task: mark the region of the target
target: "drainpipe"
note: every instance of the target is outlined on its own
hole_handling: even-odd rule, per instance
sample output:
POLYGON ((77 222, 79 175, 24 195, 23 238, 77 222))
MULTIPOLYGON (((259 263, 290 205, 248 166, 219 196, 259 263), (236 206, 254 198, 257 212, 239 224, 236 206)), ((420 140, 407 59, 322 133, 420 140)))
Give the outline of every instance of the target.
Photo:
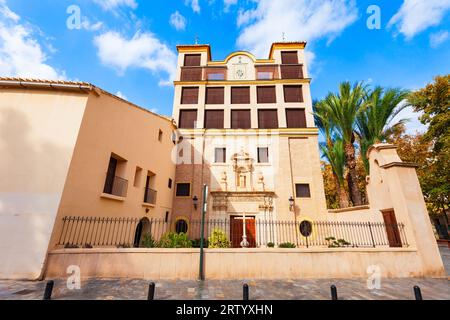
POLYGON ((204 268, 204 235, 205 215, 206 215, 207 201, 208 187, 205 183, 203 186, 203 196, 202 215, 201 226, 200 247, 200 251, 199 272, 199 280, 203 281, 204 279, 205 281, 204 268))

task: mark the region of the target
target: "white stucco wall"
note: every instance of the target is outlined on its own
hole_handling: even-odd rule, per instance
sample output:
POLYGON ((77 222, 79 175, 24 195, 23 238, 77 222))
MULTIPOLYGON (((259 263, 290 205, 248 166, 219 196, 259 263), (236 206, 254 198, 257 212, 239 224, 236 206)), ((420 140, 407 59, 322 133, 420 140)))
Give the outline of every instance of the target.
POLYGON ((0 258, 0 279, 35 279, 39 277, 44 263, 47 249, 65 182, 88 96, 80 93, 66 93, 60 92, 0 89, 0 258))

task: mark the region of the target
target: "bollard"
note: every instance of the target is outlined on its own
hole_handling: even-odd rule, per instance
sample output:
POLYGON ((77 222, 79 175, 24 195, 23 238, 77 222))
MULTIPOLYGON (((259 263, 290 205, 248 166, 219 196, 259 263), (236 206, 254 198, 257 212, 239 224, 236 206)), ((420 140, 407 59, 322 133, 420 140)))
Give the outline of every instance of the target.
POLYGON ((335 285, 332 285, 331 288, 331 296, 332 300, 338 300, 337 289, 335 285))
POLYGON ((244 284, 243 287, 243 299, 244 301, 248 301, 249 299, 249 288, 248 284, 244 284))
POLYGON ((420 287, 416 286, 414 286, 414 292, 416 301, 417 300, 423 300, 420 287))
POLYGON ((43 300, 51 300, 52 291, 54 286, 54 282, 55 281, 51 280, 47 282, 44 293, 43 300))
POLYGON ((154 300, 155 290, 155 283, 153 282, 152 281, 149 285, 148 295, 148 299, 146 300, 154 300))

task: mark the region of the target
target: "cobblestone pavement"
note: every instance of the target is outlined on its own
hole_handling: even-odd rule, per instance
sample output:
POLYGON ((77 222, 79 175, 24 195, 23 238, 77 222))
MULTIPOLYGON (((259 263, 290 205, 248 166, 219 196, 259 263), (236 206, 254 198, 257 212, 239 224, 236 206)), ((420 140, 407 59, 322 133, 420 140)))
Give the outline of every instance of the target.
MULTIPOLYGON (((225 299, 242 300, 242 286, 245 281, 250 287, 250 300, 270 299, 279 300, 317 300, 330 299, 330 287, 333 283, 337 286, 339 298, 345 300, 380 300, 403 299, 414 299, 413 286, 417 285, 421 287, 422 293, 424 299, 450 300, 450 279, 408 278, 402 279, 382 279, 380 290, 368 290, 365 279, 308 279, 277 281, 273 280, 262 280, 210 281, 201 282, 197 281, 157 281, 156 286, 155 300, 197 300, 210 299, 221 300, 225 299)), ((122 300, 126 299, 139 300, 146 300, 148 289, 148 281, 140 280, 95 279, 83 281, 81 290, 69 291, 64 280, 56 280, 52 299, 81 300, 122 300)), ((45 286, 45 282, 0 281, 0 300, 41 299, 45 286)), ((450 275, 450 250, 445 247, 440 247, 444 263, 448 274, 450 275)))

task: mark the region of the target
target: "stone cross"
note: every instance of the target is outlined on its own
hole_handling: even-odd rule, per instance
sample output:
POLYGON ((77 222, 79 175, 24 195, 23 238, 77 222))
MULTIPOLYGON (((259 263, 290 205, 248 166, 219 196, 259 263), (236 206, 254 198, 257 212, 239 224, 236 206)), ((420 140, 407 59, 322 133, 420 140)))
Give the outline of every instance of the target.
POLYGON ((246 230, 246 223, 247 217, 246 219, 246 214, 244 213, 242 218, 236 218, 239 220, 243 220, 243 234, 242 239, 243 239, 241 243, 240 244, 242 248, 246 248, 250 245, 247 239, 246 230))

